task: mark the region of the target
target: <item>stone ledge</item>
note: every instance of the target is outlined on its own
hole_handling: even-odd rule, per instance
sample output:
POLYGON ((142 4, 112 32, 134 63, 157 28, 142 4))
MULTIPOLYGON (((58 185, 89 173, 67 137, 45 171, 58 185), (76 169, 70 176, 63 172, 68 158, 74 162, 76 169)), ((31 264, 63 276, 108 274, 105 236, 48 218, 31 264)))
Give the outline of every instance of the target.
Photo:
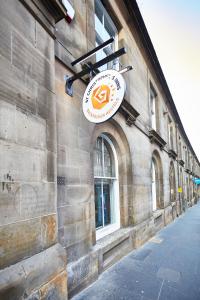
POLYGON ((151 143, 156 143, 161 149, 161 150, 165 147, 166 143, 159 134, 158 132, 153 129, 149 130, 149 136, 151 143))
POLYGON ((163 215, 164 211, 163 209, 159 209, 153 212, 153 217, 154 219, 158 219, 159 217, 163 215))
POLYGON ((184 166, 185 163, 184 162, 181 158, 179 161, 178 159, 179 164, 182 166, 184 166))
POLYGON ((137 118, 140 114, 135 110, 131 104, 124 99, 120 108, 119 111, 124 117, 126 121, 126 124, 130 126, 131 127, 135 122, 137 118))
POLYGON ((175 160, 177 158, 177 154, 173 149, 169 149, 168 152, 169 157, 171 157, 175 160))
MULTIPOLYGON (((44 251, 31 257, 4 269, 0 271, 0 299, 12 300, 21 298, 26 299, 34 293, 38 294, 39 296, 38 300, 40 299, 40 288, 44 285, 53 280, 60 274, 64 272, 64 277, 63 284, 67 283, 66 270, 66 253, 64 249, 60 244, 57 244, 44 251)), ((67 293, 61 297, 57 300, 63 299, 67 299, 67 293)), ((62 276, 63 279, 63 273, 62 276)))
POLYGON ((96 247, 101 248, 101 249, 103 252, 104 253, 108 251, 114 247, 118 244, 122 242, 128 238, 129 238, 130 234, 134 229, 133 227, 129 228, 122 228, 104 237, 97 241, 96 246, 96 247))

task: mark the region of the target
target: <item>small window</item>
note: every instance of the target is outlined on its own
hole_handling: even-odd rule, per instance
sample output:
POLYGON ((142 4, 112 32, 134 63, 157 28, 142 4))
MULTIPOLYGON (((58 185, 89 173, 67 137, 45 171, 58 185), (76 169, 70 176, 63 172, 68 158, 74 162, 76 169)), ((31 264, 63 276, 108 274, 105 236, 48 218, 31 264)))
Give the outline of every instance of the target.
POLYGON ((156 132, 158 125, 157 127, 158 122, 157 109, 157 98, 156 100, 157 95, 155 91, 152 86, 151 84, 150 87, 150 99, 151 115, 151 124, 152 130, 153 128, 156 132))
MULTIPOLYGON (((99 50, 96 54, 96 61, 98 61, 104 58, 109 55, 113 52, 116 51, 117 45, 117 30, 114 24, 114 23, 108 14, 100 0, 96 0, 95 3, 95 22, 96 42, 96 46, 98 46, 110 38, 114 36, 115 40, 111 45, 109 45, 103 49, 99 50)), ((111 68, 119 69, 119 64, 117 59, 113 61, 100 67, 99 70, 102 71, 111 68)))
POLYGON ((182 147, 180 137, 179 138, 179 159, 182 159, 182 147))
POLYGON ((158 157, 158 153, 155 152, 153 155, 152 160, 151 170, 152 172, 152 210, 155 211, 158 209, 162 209, 164 204, 163 199, 163 178, 161 161, 159 155, 158 157))
POLYGON ((94 179, 95 201, 95 217, 97 233, 97 239, 119 228, 120 224, 119 201, 118 171, 116 153, 113 145, 110 139, 106 135, 102 135, 97 138, 94 151, 94 179))
POLYGON ((170 200, 171 202, 175 202, 176 200, 176 182, 175 171, 173 162, 170 163, 169 177, 170 193, 170 200))
POLYGON ((174 137, 174 133, 173 124, 170 118, 169 117, 168 124, 168 131, 169 143, 169 147, 170 149, 174 149, 174 141, 173 143, 174 137))
POLYGON ((156 169, 156 165, 155 160, 152 160, 152 207, 153 211, 157 210, 157 183, 156 176, 157 178, 156 169))

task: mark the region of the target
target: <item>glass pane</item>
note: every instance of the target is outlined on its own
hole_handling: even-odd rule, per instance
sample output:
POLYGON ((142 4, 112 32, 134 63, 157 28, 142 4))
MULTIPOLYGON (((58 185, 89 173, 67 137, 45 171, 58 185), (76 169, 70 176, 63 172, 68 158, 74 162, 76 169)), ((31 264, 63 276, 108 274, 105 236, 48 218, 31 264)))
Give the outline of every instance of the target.
POLYGON ((107 177, 113 177, 115 176, 114 172, 113 159, 114 158, 113 155, 111 147, 108 142, 104 139, 104 176, 107 177))
POLYGON ((154 212, 157 208, 157 201, 156 197, 157 199, 156 184, 156 172, 155 168, 156 168, 154 161, 152 161, 152 202, 153 210, 154 212))
POLYGON ((115 27, 111 24, 111 20, 107 18, 106 17, 105 15, 104 20, 104 25, 105 29, 109 35, 111 37, 115 37, 116 31, 113 27, 115 27))
POLYGON ((110 185, 106 183, 104 183, 103 186, 103 192, 104 214, 104 226, 110 224, 111 222, 111 216, 110 199, 110 185))
POLYGON ((102 207, 102 192, 101 183, 95 183, 95 214, 96 228, 102 227, 103 225, 102 207))
POLYGON ((103 161, 102 144, 102 138, 100 137, 98 138, 97 138, 94 151, 94 176, 103 176, 103 161))
POLYGON ((101 22, 102 24, 103 22, 103 12, 100 6, 99 5, 98 1, 95 1, 95 13, 98 18, 101 22))

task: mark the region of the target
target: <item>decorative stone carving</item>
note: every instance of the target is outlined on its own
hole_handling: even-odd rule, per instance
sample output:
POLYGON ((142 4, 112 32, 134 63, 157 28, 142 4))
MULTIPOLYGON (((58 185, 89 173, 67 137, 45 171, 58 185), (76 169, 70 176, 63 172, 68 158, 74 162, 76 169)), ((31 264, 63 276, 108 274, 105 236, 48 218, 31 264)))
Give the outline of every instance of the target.
POLYGON ((153 129, 149 130, 149 136, 151 143, 156 143, 161 149, 161 150, 165 147, 166 143, 159 134, 158 132, 153 129))
POLYGON ((171 157, 175 160, 177 158, 177 154, 173 149, 169 149, 168 153, 169 157, 171 157))
POLYGON ((127 125, 131 127, 135 122, 137 118, 140 114, 135 110, 131 104, 124 99, 120 108, 119 111, 125 118, 126 122, 127 125))

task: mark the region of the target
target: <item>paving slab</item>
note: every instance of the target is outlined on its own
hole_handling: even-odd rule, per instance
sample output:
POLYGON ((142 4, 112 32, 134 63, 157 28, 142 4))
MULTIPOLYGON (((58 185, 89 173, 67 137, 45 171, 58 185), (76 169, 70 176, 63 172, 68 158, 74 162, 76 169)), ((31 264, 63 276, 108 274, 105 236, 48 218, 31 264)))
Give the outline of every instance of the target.
POLYGON ((200 202, 198 204, 187 210, 185 214, 180 217, 163 229, 153 238, 138 249, 133 251, 117 263, 102 274, 96 282, 80 293, 72 298, 74 300, 149 300, 200 300, 200 202))

